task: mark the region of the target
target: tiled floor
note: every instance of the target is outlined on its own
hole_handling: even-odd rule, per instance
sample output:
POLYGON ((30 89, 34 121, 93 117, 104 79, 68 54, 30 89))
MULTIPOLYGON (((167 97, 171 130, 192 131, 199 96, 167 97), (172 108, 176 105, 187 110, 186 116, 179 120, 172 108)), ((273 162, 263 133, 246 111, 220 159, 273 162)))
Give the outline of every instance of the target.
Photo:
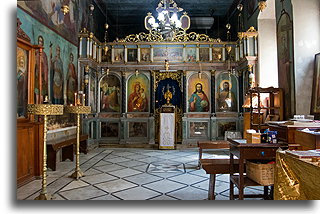
MULTIPOLYGON (((198 149, 174 150, 124 149, 116 148, 114 149, 98 148, 85 155, 80 154, 80 168, 84 172, 85 176, 76 181, 69 177, 74 170, 75 162, 67 161, 57 163, 57 171, 48 171, 47 182, 48 193, 52 194, 54 200, 207 200, 208 196, 209 177, 203 169, 197 170, 198 149)), ((35 180, 21 187, 17 191, 17 196, 18 200, 33 200, 39 193, 41 186, 41 180, 35 180)), ((216 200, 229 200, 229 175, 217 175, 215 190, 216 200)), ((208 158, 213 157, 217 158, 228 157, 228 152, 219 150, 219 151, 204 152, 203 157, 208 158)), ((254 193, 263 193, 262 188, 256 187, 252 188, 248 187, 245 192, 254 193)))

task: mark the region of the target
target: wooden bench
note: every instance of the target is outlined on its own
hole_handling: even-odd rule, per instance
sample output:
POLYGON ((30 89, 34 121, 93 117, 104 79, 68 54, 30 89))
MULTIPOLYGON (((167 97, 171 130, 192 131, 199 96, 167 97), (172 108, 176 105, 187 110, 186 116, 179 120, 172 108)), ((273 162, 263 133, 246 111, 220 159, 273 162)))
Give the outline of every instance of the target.
POLYGON ((201 163, 202 155, 204 149, 229 149, 230 147, 229 143, 230 142, 221 140, 222 141, 198 141, 197 144, 199 148, 199 154, 198 169, 202 168, 201 167, 201 163))
MULTIPOLYGON (((74 156, 75 152, 74 145, 76 145, 77 139, 76 135, 72 135, 64 137, 47 141, 47 167, 54 171, 56 170, 56 159, 57 153, 61 148, 62 156, 62 161, 69 159, 72 161, 74 160, 74 156)), ((86 140, 88 139, 88 135, 80 135, 80 146, 79 151, 83 153, 87 154, 87 145, 86 140)))
MULTIPOLYGON (((230 172, 230 160, 228 159, 201 159, 200 161, 203 168, 206 172, 208 174, 210 174, 209 186, 208 197, 209 200, 214 200, 215 198, 214 192, 215 188, 216 173, 217 174, 229 174, 230 172)), ((239 163, 238 159, 235 159, 234 162, 235 162, 234 167, 234 171, 237 172, 239 171, 239 163)))

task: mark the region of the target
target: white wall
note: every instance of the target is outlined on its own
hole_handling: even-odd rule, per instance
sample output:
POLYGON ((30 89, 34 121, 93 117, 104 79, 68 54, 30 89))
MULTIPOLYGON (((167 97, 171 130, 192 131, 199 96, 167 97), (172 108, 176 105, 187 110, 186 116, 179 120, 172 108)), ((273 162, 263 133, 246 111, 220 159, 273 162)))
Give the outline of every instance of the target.
POLYGON ((276 23, 275 6, 275 0, 268 0, 266 9, 261 12, 258 17, 258 27, 259 37, 258 42, 259 40, 258 49, 258 63, 259 87, 278 87, 278 70, 277 47, 276 23))
POLYGON ((310 110, 311 102, 313 79, 314 67, 314 55, 320 52, 320 0, 307 0, 303 1, 299 0, 291 0, 293 8, 293 23, 294 45, 294 64, 295 78, 296 100, 296 114, 310 114, 310 110))

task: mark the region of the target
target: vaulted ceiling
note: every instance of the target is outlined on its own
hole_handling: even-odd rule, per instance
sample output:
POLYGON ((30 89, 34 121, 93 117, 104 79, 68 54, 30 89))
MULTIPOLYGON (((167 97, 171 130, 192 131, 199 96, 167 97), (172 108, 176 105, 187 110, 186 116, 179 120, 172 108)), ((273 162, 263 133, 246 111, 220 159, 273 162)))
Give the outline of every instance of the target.
MULTIPOLYGON (((112 37, 117 37, 121 38, 129 34, 142 32, 146 32, 144 25, 144 19, 148 12, 150 12, 156 17, 156 9, 160 0, 94 0, 102 12, 107 15, 107 21, 110 27, 109 32, 110 39, 115 39, 112 37)), ((242 0, 175 0, 178 6, 184 9, 191 18, 191 30, 200 33, 205 33, 214 36, 222 36, 218 29, 225 25, 229 16, 233 13, 237 4, 242 0)))

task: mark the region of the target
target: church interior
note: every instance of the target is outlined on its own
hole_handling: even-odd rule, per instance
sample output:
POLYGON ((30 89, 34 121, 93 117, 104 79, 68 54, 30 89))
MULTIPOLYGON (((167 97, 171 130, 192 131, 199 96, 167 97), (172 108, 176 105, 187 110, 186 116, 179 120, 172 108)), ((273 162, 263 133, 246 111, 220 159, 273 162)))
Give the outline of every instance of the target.
POLYGON ((320 200, 320 0, 149 0, 53 0, 23 1, 17 0, 16 54, 17 83, 16 104, 16 200, 320 200))

